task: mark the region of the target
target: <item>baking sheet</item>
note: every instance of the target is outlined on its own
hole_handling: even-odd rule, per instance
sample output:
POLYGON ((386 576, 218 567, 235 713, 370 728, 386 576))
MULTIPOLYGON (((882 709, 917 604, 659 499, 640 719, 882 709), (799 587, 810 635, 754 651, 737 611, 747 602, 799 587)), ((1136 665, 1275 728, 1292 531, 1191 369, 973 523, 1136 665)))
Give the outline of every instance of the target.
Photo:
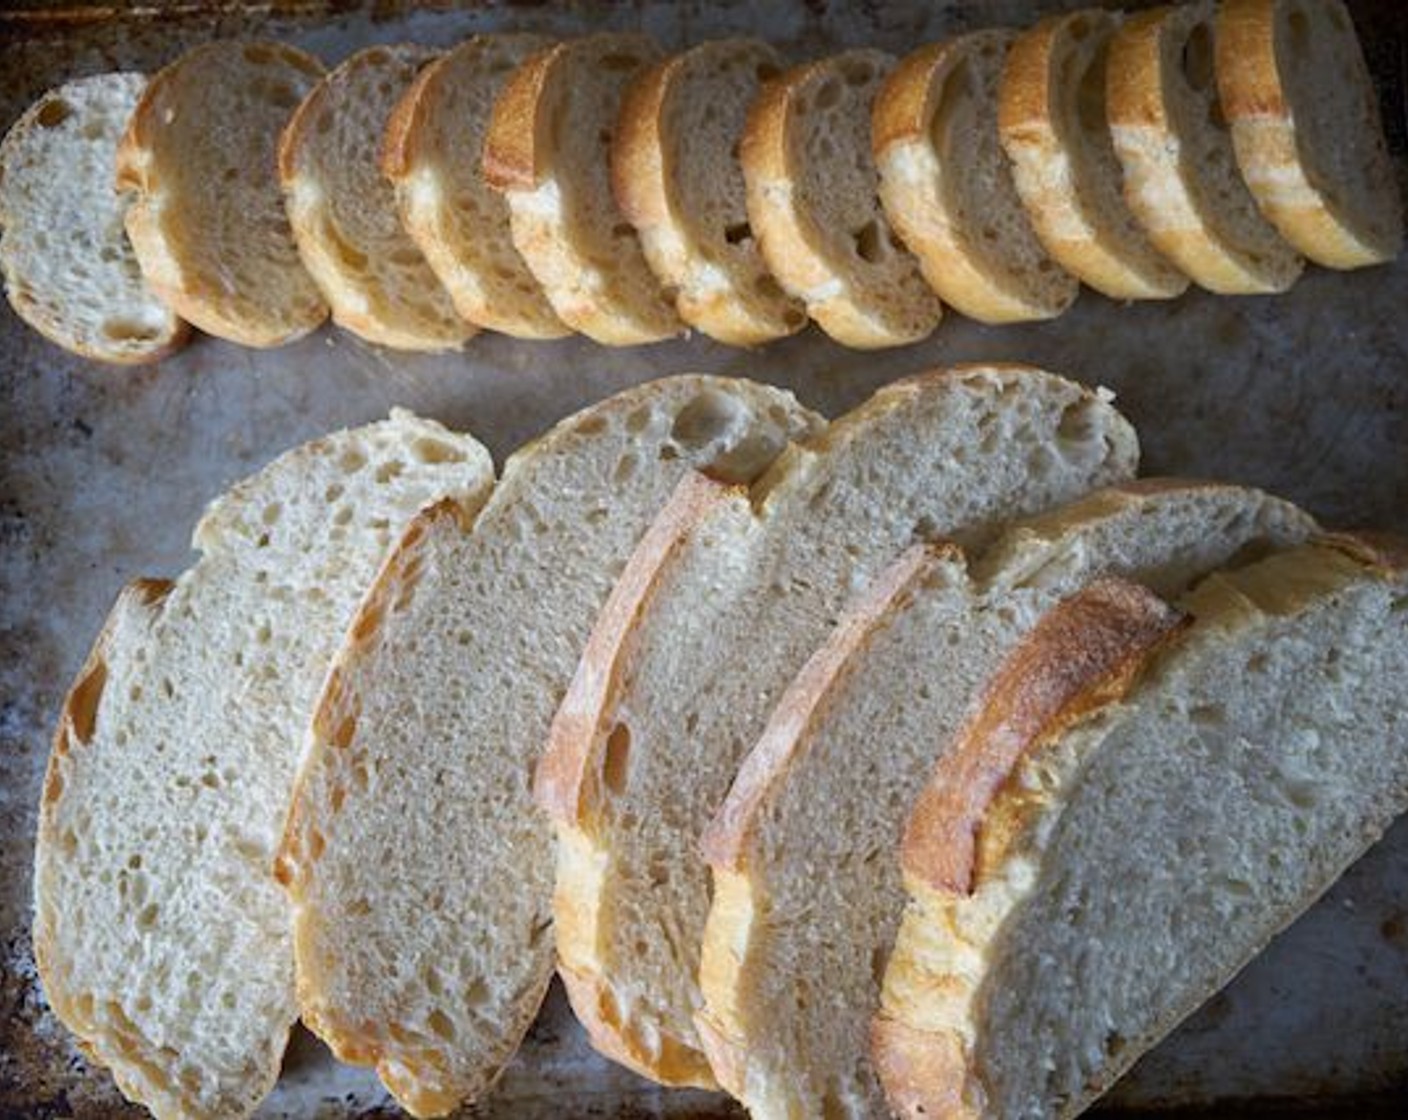
MULTIPOLYGON (((1027 360, 1114 390, 1143 437, 1145 472, 1218 477, 1263 486, 1298 501, 1329 524, 1408 530, 1408 260, 1350 275, 1314 269, 1286 296, 1230 299, 1194 292, 1169 303, 1119 306, 1085 290, 1072 312, 1052 324, 989 329, 951 315, 928 342, 876 355, 844 351, 815 330, 749 353, 697 338, 620 351, 579 340, 530 344, 484 334, 458 355, 430 357, 383 352, 330 328, 281 351, 257 353, 206 338, 153 370, 111 370, 62 354, 0 309, 0 868, 0 1115, 103 1117, 137 1115, 78 1054, 38 993, 27 936, 34 813, 49 731, 62 696, 120 586, 135 575, 172 575, 189 563, 188 534, 205 502, 282 450, 336 426, 365 423, 398 404, 477 434, 499 458, 565 414, 629 385, 668 373, 696 370, 753 377, 792 388, 806 404, 835 415, 893 378, 941 363, 988 358, 1027 360)), ((1408 821, 1401 822, 1319 905, 1133 1073, 1117 1095, 1123 1106, 1296 1105, 1408 1115, 1408 821)), ((72 77, 119 67, 153 69, 185 47, 218 35, 277 34, 334 62, 361 45, 402 40, 447 45, 479 29, 533 29, 565 34, 606 27, 644 29, 672 48, 723 34, 762 34, 799 58, 862 43, 897 51, 969 27, 1026 24, 1041 12, 1079 5, 1022 2, 829 4, 818 2, 525 5, 410 10, 401 4, 181 5, 143 9, 19 3, 0 13, 0 126, 6 127, 43 89, 72 77)), ((661 1091, 593 1056, 558 992, 483 1115, 727 1115, 728 1104, 708 1094, 661 1091)), ((306 1034, 295 1039, 283 1081, 262 1116, 394 1114, 369 1073, 337 1068, 306 1034)), ((1403 92, 1408 16, 1399 0, 1351 1, 1382 95, 1401 180, 1406 178, 1403 92)))

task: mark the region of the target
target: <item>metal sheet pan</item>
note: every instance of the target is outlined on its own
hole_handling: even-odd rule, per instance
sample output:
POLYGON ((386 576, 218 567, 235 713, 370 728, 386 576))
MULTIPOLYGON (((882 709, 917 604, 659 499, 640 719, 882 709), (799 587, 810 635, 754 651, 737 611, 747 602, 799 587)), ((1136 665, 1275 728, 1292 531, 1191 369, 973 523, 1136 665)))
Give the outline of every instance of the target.
MULTIPOLYGON (((399 404, 477 433, 499 457, 570 411, 631 384, 670 372, 705 369, 788 385, 808 404, 834 415, 893 378, 942 362, 987 358, 1025 359, 1113 389, 1144 437, 1146 472, 1220 477, 1268 487, 1300 502, 1330 524, 1408 530, 1408 259, 1389 267, 1345 275, 1314 269, 1285 297, 1225 299, 1194 292, 1170 303, 1119 306, 1086 291, 1070 314, 1050 324, 996 330, 951 316, 925 344, 876 355, 845 351, 813 331, 750 353, 696 339, 615 352, 579 339, 533 344, 484 335, 453 357, 383 353, 331 329, 279 351, 259 354, 205 338, 154 370, 105 369, 62 354, 0 310, 0 890, 0 1115, 104 1117, 129 1115, 105 1076, 89 1069, 42 1003, 28 946, 30 863, 39 780, 56 707, 119 587, 133 575, 172 575, 189 562, 188 533, 205 502, 281 450, 335 426, 369 421, 399 404)), ((1177 1107, 1225 1114, 1226 1107, 1408 1114, 1408 820, 1403 822, 1316 907, 1130 1076, 1115 1098, 1122 1108, 1177 1107)), ((690 3, 472 6, 194 3, 143 8, 20 2, 0 13, 0 125, 8 125, 41 90, 71 77, 118 67, 153 69, 185 47, 218 35, 281 35, 333 62, 363 44, 401 40, 447 45, 474 31, 512 27, 567 34, 604 26, 643 28, 671 47, 730 32, 765 35, 799 58, 865 43, 899 51, 963 28, 1024 24, 1059 5, 1021 0, 912 3, 690 3)), ((728 1115, 721 1097, 660 1091, 594 1056, 557 993, 484 1115, 728 1115)), ((282 1083, 263 1115, 389 1115, 387 1100, 366 1072, 338 1069, 307 1035, 296 1038, 282 1083)), ((1404 179, 1404 77, 1408 16, 1399 0, 1351 0, 1380 90, 1404 179)))

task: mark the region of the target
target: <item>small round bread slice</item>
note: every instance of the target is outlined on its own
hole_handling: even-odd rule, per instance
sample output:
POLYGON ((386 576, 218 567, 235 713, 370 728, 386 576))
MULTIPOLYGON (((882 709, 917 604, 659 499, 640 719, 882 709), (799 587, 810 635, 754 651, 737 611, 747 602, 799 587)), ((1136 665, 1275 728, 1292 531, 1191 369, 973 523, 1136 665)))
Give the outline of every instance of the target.
POLYGON ((1264 214, 1282 235, 1310 259, 1326 267, 1348 269, 1388 262, 1399 253, 1403 238, 1402 204, 1380 117, 1376 93, 1349 13, 1339 0, 1226 0, 1217 13, 1216 80, 1241 171, 1264 214))
POLYGON ((1076 299, 1080 283, 1051 259, 1037 237, 1013 181, 1011 168, 997 136, 998 90, 1006 54, 1015 35, 1007 30, 982 31, 921 48, 901 61, 875 100, 872 131, 880 194, 887 217, 908 248, 917 256, 924 278, 943 301, 973 319, 993 324, 1048 319, 1059 315, 1076 299))
POLYGON ((901 855, 910 900, 885 975, 882 1011, 874 1027, 875 1058, 895 1113, 905 1117, 1072 1117, 1078 1115, 1140 1057, 1218 990, 1328 888, 1408 806, 1408 542, 1349 538, 1315 542, 1206 579, 1173 608, 1151 590, 1124 580, 1104 579, 1050 610, 1005 663, 953 749, 940 757, 911 815, 901 855))
POLYGON ((527 34, 476 35, 424 68, 397 104, 387 126, 381 167, 393 184, 403 226, 424 255, 465 321, 522 339, 553 339, 570 334, 513 244, 507 203, 482 180, 483 149, 493 103, 513 72, 533 53, 549 45, 547 37, 527 34))
POLYGON ((122 132, 148 81, 144 74, 110 73, 79 79, 46 93, 15 122, 0 145, 0 258, 8 300, 24 321, 61 347, 91 359, 123 365, 153 362, 179 349, 189 338, 189 327, 157 298, 144 281, 122 222, 128 202, 114 190, 115 155, 122 132))
POLYGON ((778 75, 784 67, 779 53, 766 43, 748 38, 708 42, 663 61, 639 77, 627 92, 612 157, 612 182, 618 203, 639 234, 646 258, 663 283, 676 291, 676 306, 683 321, 722 342, 749 347, 794 333, 807 325, 802 304, 786 294, 766 267, 749 223, 738 149, 748 110, 762 83, 778 75))
POLYGON ((880 200, 870 132, 873 101, 896 61, 886 53, 862 48, 794 68, 766 84, 750 110, 740 152, 750 221, 767 264, 784 289, 803 301, 809 314, 833 339, 855 348, 882 348, 915 342, 931 334, 942 316, 941 302, 925 282, 914 256, 894 237, 880 200))
POLYGON ((325 295, 336 324, 370 342, 396 349, 435 352, 460 347, 477 329, 461 316, 418 247, 401 225, 393 187, 381 173, 380 156, 389 116, 417 73, 438 55, 420 45, 377 45, 354 54, 327 75, 304 99, 283 131, 279 147, 279 173, 288 214, 303 262, 325 295))
POLYGON ((892 945, 906 903, 897 853, 905 821, 938 756, 948 749, 991 676, 1047 610, 1095 579, 1112 574, 1141 580, 1174 594, 1212 570, 1302 542, 1314 529, 1312 520, 1285 503, 1245 488, 1155 480, 1111 488, 1008 530, 999 542, 969 564, 952 545, 916 546, 863 592, 783 695, 702 841, 715 881, 701 964, 701 1031, 714 1067, 755 1118, 821 1115, 836 1101, 845 1115, 882 1115, 886 1100, 869 1056, 870 1022, 880 1003, 880 964, 892 945))
POLYGON ((145 278, 159 297, 181 317, 208 334, 253 347, 275 347, 312 332, 326 319, 328 309, 321 292, 301 262, 278 184, 276 150, 280 131, 293 111, 324 74, 323 65, 312 56, 279 42, 222 41, 195 48, 156 74, 130 118, 117 152, 116 183, 137 196, 125 215, 126 227, 145 278))
POLYGON ((1203 288, 1225 294, 1284 292, 1298 279, 1305 261, 1261 214, 1238 169, 1232 139, 1221 110, 1214 81, 1214 0, 1191 4, 1132 15, 1111 40, 1106 100, 1114 144, 1124 172, 1124 197, 1156 247, 1203 288))
POLYGON ((611 151, 627 86, 660 57, 659 47, 643 35, 601 34, 566 41, 534 55, 514 73, 495 103, 484 149, 484 174, 490 185, 503 193, 509 206, 513 241, 563 322, 606 346, 650 343, 682 334, 673 292, 663 287, 649 267, 636 232, 619 208, 611 189, 611 151))
POLYGON ((1106 114, 1108 43, 1121 21, 1116 13, 1095 9, 1047 17, 1017 38, 1009 51, 1000 88, 999 130, 1002 146, 1011 160, 1016 186, 1041 241, 1057 261, 1091 287, 1116 300, 1173 298, 1186 290, 1188 279, 1158 252, 1124 200, 1121 167, 1116 156, 1106 114))

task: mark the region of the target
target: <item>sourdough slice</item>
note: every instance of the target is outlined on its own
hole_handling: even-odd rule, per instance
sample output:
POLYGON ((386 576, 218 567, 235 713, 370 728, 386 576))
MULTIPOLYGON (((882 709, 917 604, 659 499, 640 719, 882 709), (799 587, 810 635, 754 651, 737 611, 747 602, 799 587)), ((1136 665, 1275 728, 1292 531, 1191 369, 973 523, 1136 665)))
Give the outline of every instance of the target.
POLYGON ((875 1027, 875 1058, 895 1109, 906 1116, 1069 1116, 1076 1115, 1302 912, 1408 807, 1408 719, 1402 684, 1408 671, 1408 549, 1352 540, 1306 546, 1209 579, 1183 600, 1191 626, 1149 590, 1127 583, 1095 585, 1049 613, 1004 668, 954 750, 942 756, 911 817, 902 856, 910 901, 886 972, 883 1009, 875 1027))
POLYGON ((389 116, 419 71, 438 55, 419 45, 374 46, 351 56, 332 71, 308 94, 285 127, 279 145, 279 174, 290 222, 304 263, 328 300, 334 322, 369 342, 397 349, 434 352, 460 347, 477 329, 461 316, 414 241, 400 224, 394 189, 380 172, 380 154, 389 116))
POLYGON ((889 385, 811 444, 788 453, 749 494, 699 480, 685 488, 633 557, 600 619, 554 725, 552 745, 539 771, 537 796, 556 822, 559 843, 555 906, 560 968, 575 1010, 602 1052, 665 1084, 714 1083, 692 1016, 702 1003, 696 979, 709 900, 709 876, 696 845, 775 702, 828 630, 846 600, 916 538, 939 536, 980 545, 1007 519, 1049 507, 1133 474, 1137 453, 1133 431, 1105 398, 1029 366, 975 366, 935 372, 889 385))
POLYGON ((676 307, 684 322, 723 342, 750 347, 797 332, 808 322, 801 304, 783 291, 766 267, 749 223, 738 149, 749 108, 761 85, 783 70, 779 52, 757 39, 710 41, 659 63, 637 78, 626 94, 612 156, 612 184, 618 204, 639 235, 646 259, 663 284, 676 292, 676 307))
POLYGON ((896 60, 881 51, 861 49, 796 67, 765 85, 750 111, 740 150, 749 218, 767 265, 786 291, 803 301, 810 316, 835 340, 857 348, 878 348, 916 342, 930 334, 941 319, 941 305, 920 274, 917 260, 894 238, 878 195, 878 175, 871 150, 870 121, 874 99, 896 60))
POLYGON ((703 839, 713 869, 714 893, 703 945, 701 1035, 725 1088, 745 1102, 754 1117, 821 1115, 865 1116, 885 1113, 885 1097, 869 1059, 869 1022, 879 1007, 881 972, 906 902, 896 849, 912 802, 992 675, 1045 611, 1095 578, 1119 574, 1176 594, 1197 577, 1235 560, 1301 542, 1314 529, 1310 519, 1285 503, 1242 488, 1155 481, 1107 490, 1011 531, 970 568, 953 546, 912 549, 863 593, 783 696, 703 839))
POLYGON ((138 73, 109 73, 72 81, 45 94, 11 127, 0 147, 0 263, 10 304, 24 321, 61 347, 91 359, 118 364, 155 362, 180 348, 189 338, 189 329, 145 284, 122 222, 127 203, 112 188, 118 139, 148 80, 138 73))
POLYGON ((477 442, 400 411, 387 421, 326 437, 289 452, 212 504, 194 532, 200 559, 175 582, 139 581, 122 594, 66 701, 55 739, 40 810, 35 877, 35 954, 47 999, 92 1057, 110 1067, 122 1092, 160 1117, 238 1117, 251 1113, 276 1080, 288 1032, 297 1016, 290 909, 272 873, 307 723, 329 663, 384 552, 422 505, 437 500, 469 517, 493 485, 492 462, 477 442))
POLYGON ((551 41, 537 34, 476 35, 424 68, 398 103, 387 124, 381 169, 393 184, 402 223, 466 321, 522 339, 553 339, 569 334, 512 242, 508 204, 482 180, 482 158, 493 103, 516 68, 551 41))
POLYGON ((626 557, 682 475, 698 466, 738 480, 750 478, 793 438, 819 421, 784 392, 742 381, 687 375, 633 388, 563 422, 510 459, 494 497, 469 533, 457 518, 427 515, 414 524, 370 591, 321 701, 279 864, 294 901, 299 1000, 305 1021, 346 1061, 372 1065, 397 1099, 416 1115, 441 1114, 484 1093, 515 1050, 538 1008, 553 968, 551 830, 531 805, 530 775, 590 627, 626 557))
POLYGON ((136 195, 126 215, 126 228, 146 282, 168 306, 196 327, 212 335, 255 347, 275 347, 314 331, 326 318, 328 306, 300 259, 278 186, 276 151, 279 134, 289 116, 324 74, 320 61, 281 43, 224 41, 197 47, 154 76, 129 120, 117 154, 116 185, 136 195))
POLYGON ((1115 153, 1106 114, 1108 46, 1121 18, 1108 11, 1094 9, 1049 17, 1018 37, 1008 53, 1000 90, 999 129, 1001 143, 1011 161, 1016 186, 1040 239, 1054 259, 1085 283, 1113 299, 1158 299, 1176 297, 1187 288, 1188 279, 1159 254, 1124 200, 1120 165, 1115 153))
POLYGON ((877 98, 873 112, 872 143, 879 176, 879 191, 888 219, 918 261, 925 280, 942 300, 971 318, 992 324, 1047 319, 1059 315, 1077 298, 1079 283, 1051 259, 1038 239, 1016 189, 1009 163, 998 139, 998 87, 1013 32, 996 30, 978 32, 921 48, 900 62, 877 98))
POLYGON ((1232 138, 1218 100, 1214 79, 1215 9, 1212 0, 1136 14, 1121 27, 1111 42, 1106 97, 1114 146, 1124 172, 1124 198, 1157 248, 1196 282, 1211 291, 1229 294, 1279 292, 1288 289, 1303 271, 1303 260, 1262 216, 1237 167, 1232 138))
POLYGON ((1403 240, 1402 204, 1385 140, 1375 92, 1349 13, 1338 0, 1229 0, 1220 6, 1217 18, 1216 79, 1241 171, 1264 214, 1291 243, 1312 260, 1327 267, 1347 269, 1387 262, 1397 256, 1403 240))
POLYGON ((661 285, 647 263, 638 237, 611 194, 610 154, 625 91, 632 81, 659 58, 659 49, 643 35, 601 34, 564 42, 531 56, 511 77, 494 106, 484 149, 484 176, 508 201, 513 241, 563 322, 607 346, 655 342, 680 334, 683 328, 674 307, 674 294, 661 285))

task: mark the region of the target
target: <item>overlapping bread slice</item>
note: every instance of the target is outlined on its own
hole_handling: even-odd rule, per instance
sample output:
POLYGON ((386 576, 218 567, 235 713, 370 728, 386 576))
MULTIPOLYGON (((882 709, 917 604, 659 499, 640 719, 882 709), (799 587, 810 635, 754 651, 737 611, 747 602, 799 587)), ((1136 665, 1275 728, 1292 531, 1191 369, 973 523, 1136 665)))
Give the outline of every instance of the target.
POLYGON ((702 1003, 696 979, 709 897, 709 875, 696 845, 776 700, 830 628, 845 602, 916 538, 943 537, 981 545, 1009 518, 1045 509, 1133 474, 1138 451, 1132 430, 1105 397, 1028 366, 978 366, 936 371, 888 386, 813 442, 788 453, 749 493, 691 478, 637 550, 601 615, 553 728, 552 745, 539 771, 537 797, 554 817, 559 843, 555 902, 560 968, 575 1010, 602 1052, 665 1084, 714 1084, 692 1017, 702 1003))
POLYGON ((1393 165, 1387 149, 1375 90, 1348 12, 1341 0, 1224 0, 1216 21, 1216 80, 1241 171, 1264 214, 1291 243, 1312 260, 1329 267, 1347 269, 1386 262, 1398 255, 1403 239, 1402 205, 1393 165))
POLYGON ((1262 216, 1237 167, 1231 134, 1223 115, 1214 80, 1215 6, 1212 0, 1134 14, 1117 30, 1109 49, 1107 104, 1113 142, 1124 173, 1124 197, 1155 246, 1197 283, 1212 291, 1230 294, 1277 292, 1290 288, 1303 270, 1303 259, 1262 216))
POLYGON ((632 548, 682 476, 697 466, 738 481, 749 479, 787 444, 819 423, 786 393, 744 381, 685 375, 636 387, 572 417, 515 455, 473 529, 441 509, 414 522, 367 597, 322 697, 279 865, 294 902, 299 1001, 305 1021, 346 1061, 372 1065, 399 1101, 417 1115, 441 1114, 484 1093, 513 1053, 537 1010, 553 968, 551 830, 531 804, 530 776, 592 623, 632 548))
POLYGON ((1189 280, 1158 252, 1124 200, 1121 173, 1107 119, 1106 102, 1108 47, 1122 17, 1097 8, 1049 17, 1017 37, 1009 51, 1000 90, 999 127, 1001 143, 1011 161, 1016 185, 1041 241, 1055 260, 1091 287, 1114 299, 1159 299, 1183 293, 1189 280))
POLYGON ((194 48, 153 77, 128 122, 117 155, 116 185, 136 195, 126 214, 126 228, 144 276, 158 296, 180 316, 207 333, 252 347, 273 347, 314 331, 327 316, 327 304, 300 259, 278 185, 276 151, 279 135, 288 118, 325 72, 313 56, 281 43, 224 41, 194 48))
POLYGON ((929 335, 942 317, 939 300, 925 283, 914 256, 894 238, 878 194, 878 176, 871 147, 871 116, 874 100, 896 60, 879 50, 858 49, 794 68, 766 84, 750 110, 740 150, 749 219, 767 265, 786 291, 803 301, 810 316, 835 340, 857 348, 878 348, 915 342, 929 335))
POLYGON ((330 305, 334 322, 368 341, 395 349, 437 351, 459 347, 477 330, 461 316, 420 250, 400 222, 393 186, 380 172, 380 154, 389 116, 420 70, 437 57, 436 52, 420 46, 403 44, 372 47, 353 54, 327 75, 300 104, 283 131, 279 147, 279 175, 290 220, 301 257, 330 305))
POLYGON ((604 33, 566 41, 532 55, 511 77, 495 104, 484 149, 484 173, 489 184, 504 193, 510 211, 512 239, 558 315, 568 325, 604 345, 628 345, 658 341, 680 334, 683 326, 675 310, 674 294, 658 281, 648 265, 639 238, 612 195, 610 159, 625 90, 661 55, 657 46, 643 35, 604 33))
POLYGON ((1299 510, 1254 490, 1151 480, 1107 490, 1011 530, 988 552, 969 563, 955 546, 916 546, 865 591, 784 694, 703 840, 713 870, 714 894, 703 946, 701 1035, 720 1081, 758 1117, 884 1114, 886 1101, 869 1056, 870 1020, 879 1008, 881 972, 905 906, 897 849, 910 808, 936 762, 950 747, 991 677, 1049 608, 1108 574, 1138 580, 1173 595, 1213 569, 1303 541, 1314 527, 1299 510))
POLYGON ((546 37, 527 34, 476 35, 422 69, 393 112, 387 125, 381 167, 393 184, 402 223, 449 294, 460 315, 469 322, 520 338, 551 339, 569 334, 512 242, 508 204, 482 179, 483 150, 493 104, 511 75, 532 53, 550 45, 546 37))
POLYGON ((107 73, 76 80, 46 93, 13 124, 0 145, 0 259, 7 295, 17 314, 41 334, 68 350, 99 361, 128 365, 155 361, 178 349, 190 337, 188 327, 146 286, 122 223, 127 202, 114 189, 115 157, 120 136, 148 81, 138 73, 107 73))
POLYGON ((1015 187, 1012 171, 998 138, 998 88, 1013 32, 992 29, 922 47, 901 61, 878 95, 873 112, 872 144, 879 175, 879 191, 888 219, 918 261, 925 280, 943 301, 970 317, 990 324, 1045 319, 1060 315, 1078 296, 1078 282, 1051 259, 1039 241, 1015 187))
POLYGON ((676 307, 684 322, 721 341, 737 345, 756 345, 800 331, 808 321, 800 302, 787 295, 768 271, 749 223, 738 149, 749 108, 762 84, 782 72, 782 58, 771 46, 756 39, 709 41, 658 63, 636 79, 626 94, 612 156, 612 184, 620 208, 638 232, 647 261, 663 283, 676 292, 676 307))
POLYGON ((1069 1116, 1077 1114, 1312 903, 1408 806, 1408 552, 1402 543, 1349 538, 1311 544, 1205 580, 1174 609, 1148 588, 1116 579, 1098 583, 1055 607, 1011 656, 953 749, 941 757, 910 821, 902 855, 909 905, 885 976, 883 1008, 875 1027, 875 1058, 895 1109, 907 1116, 1069 1116))
POLYGON ((272 872, 309 718, 331 659, 386 549, 424 505, 434 501, 470 517, 493 485, 492 462, 478 442, 398 411, 390 420, 332 435, 289 452, 215 501, 194 531, 200 560, 175 581, 139 580, 122 593, 64 705, 41 802, 35 868, 35 953, 47 1000, 90 1055, 111 1069, 123 1093, 162 1117, 236 1117, 250 1114, 274 1083, 296 1008, 290 910, 272 872))

